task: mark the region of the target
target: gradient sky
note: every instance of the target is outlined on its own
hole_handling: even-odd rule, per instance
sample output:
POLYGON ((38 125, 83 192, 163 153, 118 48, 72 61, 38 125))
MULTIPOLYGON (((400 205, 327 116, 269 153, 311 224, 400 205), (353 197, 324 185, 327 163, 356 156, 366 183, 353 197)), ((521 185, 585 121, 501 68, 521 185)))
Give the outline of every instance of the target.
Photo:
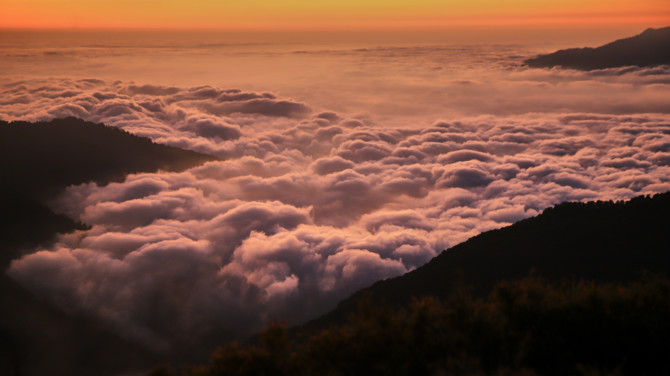
POLYGON ((670 24, 670 3, 666 0, 549 0, 545 1, 527 0, 379 0, 250 0, 246 1, 218 0, 0 0, 0 27, 7 28, 189 28, 254 29, 368 29, 494 27, 601 26, 631 25, 662 26, 670 24))

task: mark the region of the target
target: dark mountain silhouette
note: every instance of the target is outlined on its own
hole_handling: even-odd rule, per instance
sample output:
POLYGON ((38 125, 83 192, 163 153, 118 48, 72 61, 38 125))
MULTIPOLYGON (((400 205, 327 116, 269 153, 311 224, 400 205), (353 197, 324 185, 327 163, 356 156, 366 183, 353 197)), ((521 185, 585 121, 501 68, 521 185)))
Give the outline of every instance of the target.
POLYGON ((615 41, 596 48, 575 48, 560 50, 550 54, 538 56, 524 61, 528 66, 541 68, 559 66, 565 68, 584 70, 589 70, 628 66, 638 66, 642 67, 660 65, 670 65, 670 27, 656 29, 649 28, 639 35, 615 41))
POLYGON ((103 185, 113 181, 121 181, 127 174, 139 172, 154 172, 160 170, 179 171, 217 158, 195 152, 155 143, 147 138, 135 136, 118 128, 88 122, 75 118, 66 118, 37 123, 0 121, 0 174, 3 178, 1 185, 12 189, 30 197, 43 198, 54 194, 69 185, 93 181, 103 185))
POLYGON ((73 117, 37 123, 0 121, 0 262, 3 272, 0 276, 0 375, 105 375, 141 369, 156 361, 157 355, 120 337, 88 317, 72 317, 36 297, 5 275, 4 271, 12 259, 20 257, 22 253, 51 242, 57 234, 87 227, 63 215, 55 213, 44 203, 70 185, 93 181, 103 185, 113 181, 120 181, 129 173, 162 171, 179 171, 217 158, 211 156, 154 143, 149 139, 133 135, 118 128, 87 122, 73 117))
POLYGON ((530 275, 540 277, 553 282, 584 279, 605 282, 625 282, 637 278, 642 270, 670 276, 670 192, 649 197, 641 196, 625 202, 612 202, 564 203, 545 210, 541 215, 523 220, 505 228, 485 232, 443 252, 425 265, 400 277, 380 281, 340 302, 335 310, 304 325, 302 329, 316 329, 343 322, 349 314, 356 311, 361 300, 369 299, 372 303, 399 307, 408 305, 412 299, 424 296, 446 298, 459 286, 467 286, 475 296, 486 296, 498 282, 519 280, 530 275))

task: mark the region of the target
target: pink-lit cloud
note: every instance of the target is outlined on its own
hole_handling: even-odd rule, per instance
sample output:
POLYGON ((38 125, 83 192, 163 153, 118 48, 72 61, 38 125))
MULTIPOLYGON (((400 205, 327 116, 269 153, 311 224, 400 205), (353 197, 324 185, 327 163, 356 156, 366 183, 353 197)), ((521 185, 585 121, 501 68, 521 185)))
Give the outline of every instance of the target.
MULTIPOLYGON (((621 199, 670 189, 670 114, 660 112, 624 114, 575 111, 545 112, 532 101, 525 102, 533 111, 517 114, 491 114, 391 127, 365 117, 310 110, 309 103, 279 98, 271 94, 205 87, 187 88, 65 79, 14 83, 3 85, 1 118, 35 120, 64 116, 76 116, 113 125, 167 144, 209 153, 225 158, 177 173, 136 174, 103 187, 92 183, 69 187, 52 207, 92 226, 89 230, 61 236, 56 244, 14 261, 8 275, 66 309, 101 317, 126 336, 163 349, 189 336, 197 338, 214 329, 229 336, 243 336, 255 331, 270 317, 286 317, 296 324, 334 307, 338 300, 376 280, 396 276, 422 265, 441 251, 478 233, 536 215, 549 206, 566 200, 621 199)), ((525 80, 521 86, 539 85, 548 77, 554 77, 553 85, 570 82, 560 97, 581 86, 587 73, 528 70, 512 74, 525 80)), ((605 79, 590 85, 619 85, 629 80, 648 79, 647 90, 659 90, 658 73, 634 71, 599 72, 605 79)))

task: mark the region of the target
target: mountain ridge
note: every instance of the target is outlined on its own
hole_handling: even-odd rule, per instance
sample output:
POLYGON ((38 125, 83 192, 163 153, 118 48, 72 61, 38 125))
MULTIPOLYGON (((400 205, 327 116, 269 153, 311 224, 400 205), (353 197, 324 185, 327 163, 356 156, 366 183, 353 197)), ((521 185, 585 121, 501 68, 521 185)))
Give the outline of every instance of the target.
POLYGON ((610 43, 594 48, 589 47, 565 49, 531 58, 524 61, 526 65, 536 68, 549 68, 558 66, 564 68, 583 70, 591 70, 630 66, 647 67, 661 65, 670 65, 670 27, 655 29, 649 28, 637 35, 630 37, 616 40, 610 43))
POLYGON ((68 185, 79 184, 92 181, 102 185, 121 180, 128 174, 142 172, 154 172, 159 170, 178 171, 218 158, 200 153, 156 143, 148 138, 137 136, 119 128, 68 117, 44 122, 8 121, 0 121, 0 174, 4 177, 0 187, 9 188, 40 199, 52 196, 68 185))

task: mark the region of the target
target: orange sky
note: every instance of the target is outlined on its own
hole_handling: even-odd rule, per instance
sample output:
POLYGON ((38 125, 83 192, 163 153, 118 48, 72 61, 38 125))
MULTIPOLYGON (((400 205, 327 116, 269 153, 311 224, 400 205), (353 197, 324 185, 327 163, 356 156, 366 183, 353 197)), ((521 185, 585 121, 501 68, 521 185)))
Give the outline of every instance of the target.
POLYGON ((483 27, 612 26, 620 25, 661 26, 670 25, 670 1, 664 0, 315 0, 0 0, 0 28, 164 28, 279 29, 395 29, 483 27))

